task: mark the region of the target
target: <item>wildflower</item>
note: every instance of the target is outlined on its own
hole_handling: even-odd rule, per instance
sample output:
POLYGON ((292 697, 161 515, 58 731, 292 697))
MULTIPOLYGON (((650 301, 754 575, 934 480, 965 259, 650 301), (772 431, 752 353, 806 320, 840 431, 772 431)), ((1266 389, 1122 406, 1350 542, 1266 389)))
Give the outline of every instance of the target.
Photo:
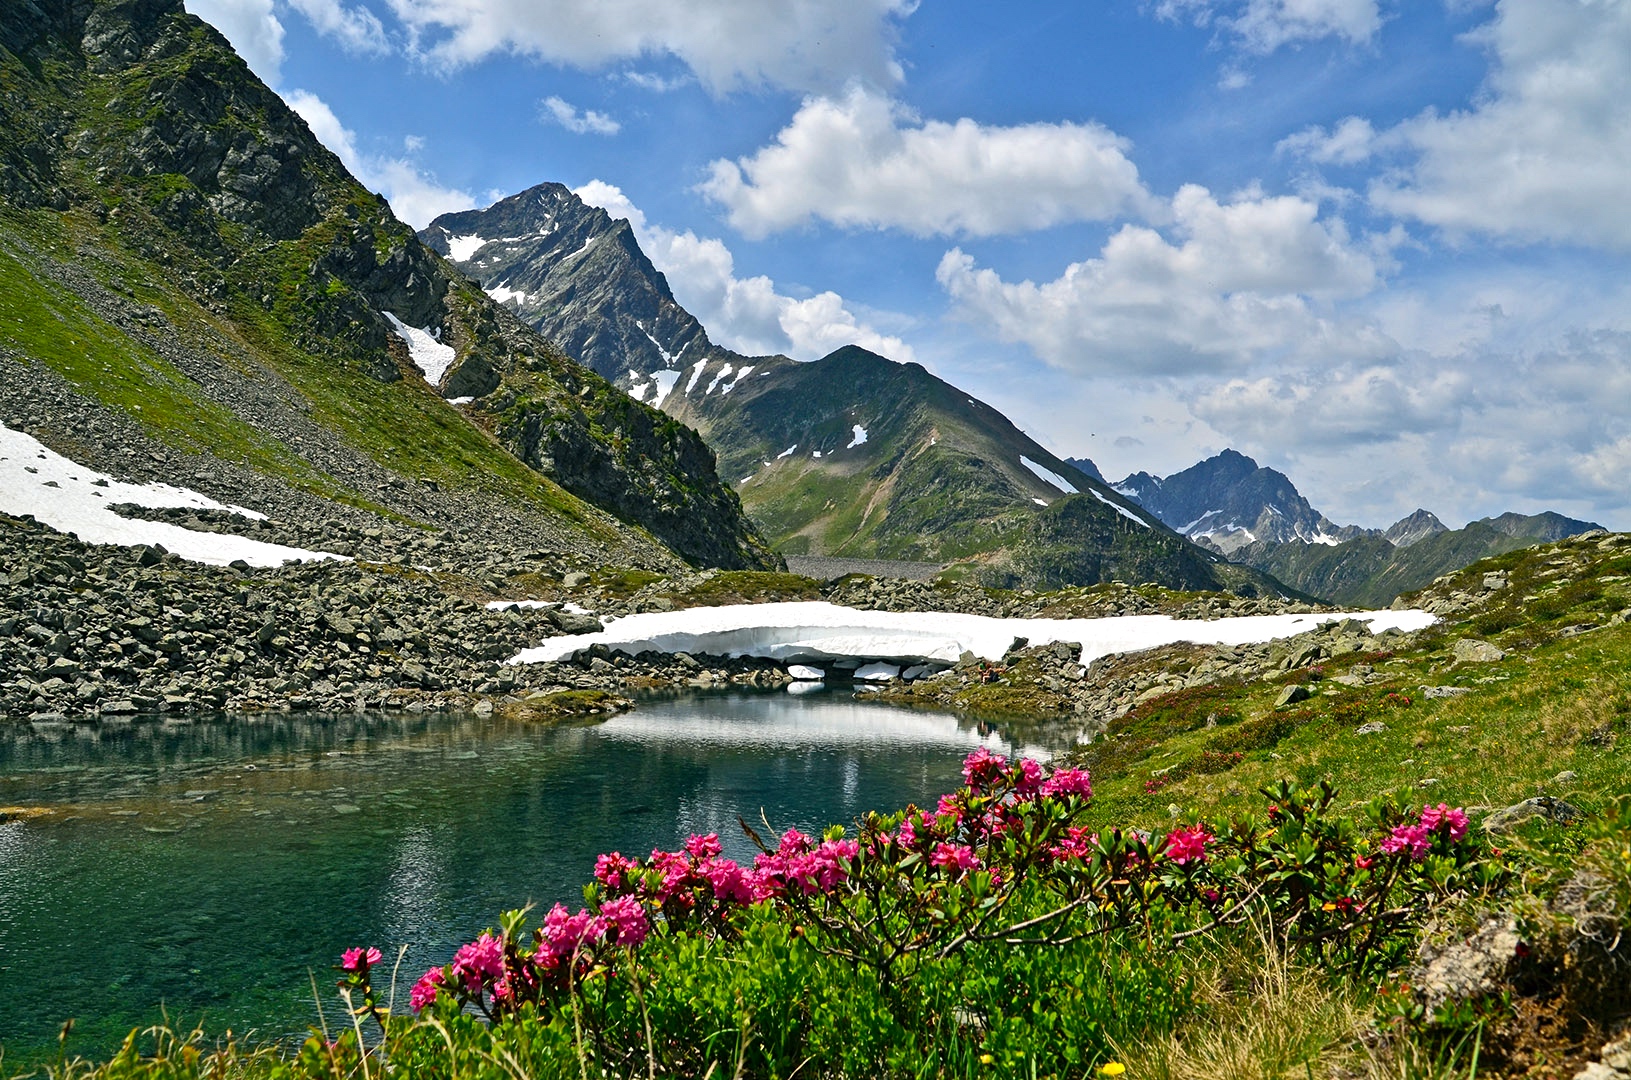
POLYGON ((609 924, 616 944, 632 947, 640 944, 648 936, 650 925, 643 907, 633 896, 623 896, 608 901, 601 906, 600 915, 609 924))
POLYGON ((1020 795, 1027 795, 1036 792, 1042 788, 1044 781, 1042 767, 1038 762, 1030 758, 1022 758, 1018 763, 1014 779, 1015 789, 1020 795))
POLYGON ((930 858, 931 865, 950 871, 956 875, 960 875, 979 866, 979 859, 973 850, 966 846, 941 842, 936 846, 930 858))
POLYGON ((971 788, 978 790, 1001 777, 1006 768, 1007 762, 1005 757, 993 754, 986 748, 982 746, 966 757, 962 771, 966 784, 971 788))
POLYGON ((341 968, 349 972, 361 972, 382 960, 382 954, 378 948, 370 947, 365 950, 361 948, 353 948, 344 951, 342 955, 341 968))
POLYGON ((1420 818, 1420 825, 1430 832, 1444 830, 1452 840, 1458 842, 1464 838, 1468 830, 1469 820, 1462 808, 1449 808, 1444 802, 1435 807, 1429 805, 1423 807, 1420 818))
POLYGON ((1092 790, 1090 774, 1087 770, 1071 767, 1057 768, 1043 785, 1042 794, 1049 796, 1057 796, 1074 794, 1086 798, 1092 796, 1092 790))
POLYGON ((964 812, 960 796, 954 793, 942 795, 938 801, 936 811, 937 815, 950 815, 960 822, 964 812))
POLYGON ((693 834, 685 843, 685 850, 695 858, 702 859, 717 856, 722 853, 722 846, 717 833, 704 834, 693 834))
POLYGON ((1100 1076, 1115 1077, 1123 1075, 1126 1071, 1126 1066, 1122 1063, 1118 1061, 1110 1061, 1099 1069, 1100 1076))
POLYGON ((557 959, 569 957, 581 948, 602 938, 608 928, 608 921, 585 910, 569 915, 563 905, 557 903, 545 917, 542 932, 544 940, 542 951, 557 959))
POLYGON ((453 962, 454 973, 462 977, 468 989, 473 992, 481 986, 484 977, 496 978, 503 973, 503 950, 501 941, 484 932, 476 941, 462 946, 455 954, 453 962))
POLYGON ((1381 853, 1390 855, 1407 853, 1413 861, 1421 861, 1427 857, 1431 846, 1431 832, 1424 825, 1397 825, 1380 844, 1381 853))
POLYGON ((1374 865, 1374 857, 1356 855, 1354 861, 1356 868, 1363 870, 1368 870, 1374 865))
POLYGON ((1170 831, 1166 839, 1165 854, 1173 862, 1179 865, 1183 865, 1191 861, 1204 862, 1208 856, 1204 845, 1216 838, 1207 832, 1204 825, 1198 824, 1191 828, 1180 828, 1170 831))
POLYGON ((625 872, 637 868, 637 863, 614 851, 599 856, 595 863, 594 877, 610 888, 617 889, 622 887, 625 872))
POLYGON ((443 968, 431 968, 416 982, 410 993, 410 1005, 415 1013, 420 1012, 434 1001, 444 977, 443 968))

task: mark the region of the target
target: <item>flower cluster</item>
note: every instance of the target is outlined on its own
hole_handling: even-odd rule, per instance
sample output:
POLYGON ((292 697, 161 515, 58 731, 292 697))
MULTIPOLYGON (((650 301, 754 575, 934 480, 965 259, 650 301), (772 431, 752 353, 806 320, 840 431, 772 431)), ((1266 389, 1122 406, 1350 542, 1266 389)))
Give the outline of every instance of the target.
POLYGON ((1386 855, 1408 854, 1412 861, 1422 861, 1430 854, 1435 836, 1443 835, 1456 844, 1466 837, 1470 821, 1462 808, 1451 808, 1441 802, 1437 807, 1429 805, 1423 807, 1418 822, 1414 824, 1403 824, 1393 827, 1389 835, 1380 843, 1380 851, 1386 855))

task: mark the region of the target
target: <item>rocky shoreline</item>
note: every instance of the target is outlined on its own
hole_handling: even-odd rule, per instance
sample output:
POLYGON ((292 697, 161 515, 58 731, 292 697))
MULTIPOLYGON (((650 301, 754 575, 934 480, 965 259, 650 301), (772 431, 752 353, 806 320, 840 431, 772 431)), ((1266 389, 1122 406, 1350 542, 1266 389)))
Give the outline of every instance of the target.
MULTIPOLYGON (((577 552, 525 551, 475 530, 430 532, 381 520, 251 521, 220 511, 124 509, 125 513, 205 531, 228 531, 348 557, 269 569, 189 563, 156 547, 89 546, 24 518, 0 517, 0 536, 8 555, 0 613, 0 716, 38 723, 90 721, 156 714, 472 709, 546 718, 626 709, 630 692, 780 686, 793 681, 785 664, 761 659, 679 654, 627 656, 596 645, 568 662, 511 666, 502 661, 550 636, 600 630, 602 617, 720 603, 815 599, 872 610, 965 612, 1008 617, 1081 617, 1162 613, 1194 619, 1311 609, 1304 605, 1117 584, 1045 594, 994 592, 963 584, 849 575, 826 583, 787 574, 611 568, 577 552), (525 598, 552 606, 497 605, 525 598)), ((1132 657, 1099 663, 1085 674, 1062 646, 1019 650, 999 665, 968 658, 951 668, 922 671, 920 680, 856 685, 857 691, 888 701, 1065 719, 1082 731, 1131 708, 1141 696, 1218 678, 1256 678, 1290 662, 1376 644, 1349 625, 1303 635, 1327 644, 1276 644, 1229 649, 1176 648, 1183 655, 1206 653, 1179 674, 1132 657)), ((833 669, 835 686, 848 682, 845 670, 833 669)))

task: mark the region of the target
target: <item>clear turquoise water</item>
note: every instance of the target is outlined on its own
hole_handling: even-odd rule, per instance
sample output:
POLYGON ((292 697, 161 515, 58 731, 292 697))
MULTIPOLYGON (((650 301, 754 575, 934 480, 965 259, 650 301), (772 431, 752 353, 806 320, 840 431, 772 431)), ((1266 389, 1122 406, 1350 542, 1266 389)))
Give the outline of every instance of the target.
POLYGON ((319 1021, 310 979, 332 1009, 333 964, 348 945, 407 946, 403 986, 512 907, 579 903, 597 853, 677 846, 690 832, 718 832, 738 859, 753 854, 736 818, 811 829, 934 797, 956 785, 961 758, 979 742, 999 743, 953 716, 856 703, 844 695, 703 696, 653 703, 594 727, 547 728, 467 715, 292 717, 0 730, 0 805, 50 807, 50 815, 0 825, 0 1039, 6 1072, 54 1046, 62 1020, 77 1018, 69 1051, 106 1055, 130 1029, 160 1019, 277 1039, 302 1035, 319 1021))

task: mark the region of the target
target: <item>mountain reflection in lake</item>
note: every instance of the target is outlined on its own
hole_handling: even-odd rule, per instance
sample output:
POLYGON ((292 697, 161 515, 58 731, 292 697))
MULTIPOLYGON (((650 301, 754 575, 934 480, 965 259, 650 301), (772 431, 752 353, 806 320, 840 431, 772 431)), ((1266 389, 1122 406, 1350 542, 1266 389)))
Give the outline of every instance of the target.
POLYGON ((953 716, 878 706, 824 694, 713 696, 654 702, 599 725, 550 728, 464 714, 249 718, 99 725, 41 724, 0 731, 0 805, 48 808, 46 816, 0 824, 0 1044, 10 1067, 51 1045, 64 1018, 78 1018, 70 1051, 107 1054, 130 1028, 156 1021, 162 1004, 173 1020, 282 1039, 316 1023, 308 971, 330 999, 331 966, 349 945, 407 946, 403 986, 511 907, 579 903, 597 853, 677 846, 690 832, 718 832, 733 858, 752 858, 737 817, 814 831, 865 812, 927 802, 958 784, 961 758, 979 743, 1007 751, 1001 739, 953 716))

